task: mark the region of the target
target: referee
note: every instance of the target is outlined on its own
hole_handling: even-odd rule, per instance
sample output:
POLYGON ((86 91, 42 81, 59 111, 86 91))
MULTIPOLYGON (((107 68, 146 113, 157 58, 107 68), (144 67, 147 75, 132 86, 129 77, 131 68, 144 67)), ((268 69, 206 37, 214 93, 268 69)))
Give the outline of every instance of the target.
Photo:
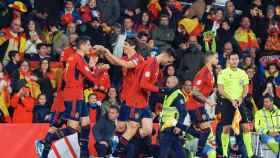
POLYGON ((223 157, 228 157, 229 136, 234 115, 236 109, 239 108, 242 118, 241 124, 243 129, 243 139, 247 153, 247 157, 249 158, 253 157, 253 153, 251 137, 250 130, 248 124, 249 120, 245 106, 244 99, 247 95, 249 80, 246 72, 238 68, 239 62, 239 57, 237 53, 233 53, 228 56, 228 63, 229 63, 228 67, 220 72, 218 76, 218 90, 222 97, 221 116, 222 114, 221 121, 223 125, 223 131, 221 136, 223 153, 223 157))

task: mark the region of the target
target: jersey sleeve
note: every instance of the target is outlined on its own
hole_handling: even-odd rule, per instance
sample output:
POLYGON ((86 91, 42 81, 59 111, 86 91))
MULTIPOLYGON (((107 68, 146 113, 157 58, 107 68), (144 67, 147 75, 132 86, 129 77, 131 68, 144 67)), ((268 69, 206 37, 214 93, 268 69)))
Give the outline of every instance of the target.
POLYGON ((95 83, 97 83, 97 80, 94 76, 92 72, 91 73, 89 66, 82 60, 80 58, 77 64, 77 67, 80 72, 88 79, 92 82, 95 83))
POLYGON ((223 71, 218 74, 217 84, 222 85, 224 85, 225 80, 225 76, 223 71))

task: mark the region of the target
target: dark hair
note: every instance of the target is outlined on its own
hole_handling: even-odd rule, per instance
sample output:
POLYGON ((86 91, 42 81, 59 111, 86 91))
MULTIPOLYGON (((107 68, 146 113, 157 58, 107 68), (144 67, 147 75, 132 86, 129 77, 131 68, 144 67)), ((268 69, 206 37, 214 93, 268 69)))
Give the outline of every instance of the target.
POLYGON ((228 56, 228 59, 232 58, 230 57, 236 55, 239 57, 239 54, 235 52, 232 52, 234 53, 230 53, 228 56))
POLYGON ((136 38, 127 38, 126 40, 127 44, 128 42, 130 46, 136 46, 138 42, 136 38))
POLYGON ((138 38, 142 38, 144 36, 148 37, 148 40, 150 38, 149 34, 146 32, 142 31, 140 32, 139 32, 137 36, 138 38))
POLYGON ((48 47, 48 45, 44 43, 40 43, 36 45, 36 49, 38 50, 42 48, 41 47, 45 46, 48 47))
POLYGON ((40 63, 40 70, 41 68, 41 67, 43 63, 43 62, 47 61, 48 63, 48 67, 47 72, 51 72, 50 63, 51 62, 47 59, 43 59, 45 60, 41 60, 40 63))
POLYGON ((164 77, 167 77, 168 75, 168 69, 169 67, 173 67, 176 72, 174 65, 172 64, 168 64, 170 65, 165 66, 163 72, 164 77))
POLYGON ((270 101, 273 101, 274 99, 271 95, 267 94, 263 97, 263 100, 268 98, 270 101))
POLYGON ((176 58, 176 54, 175 49, 171 48, 169 48, 164 51, 165 52, 170 56, 174 57, 175 60, 176 58))
POLYGON ((84 44, 89 41, 90 43, 91 39, 89 36, 81 36, 77 38, 76 43, 77 48, 79 49, 82 44, 84 44))
POLYGON ((15 55, 19 53, 18 51, 12 50, 10 51, 9 51, 8 55, 10 60, 12 61, 12 57, 13 57, 17 56, 15 55))
POLYGON ((120 110, 119 107, 112 105, 108 107, 110 108, 108 109, 114 109, 119 113, 120 110))

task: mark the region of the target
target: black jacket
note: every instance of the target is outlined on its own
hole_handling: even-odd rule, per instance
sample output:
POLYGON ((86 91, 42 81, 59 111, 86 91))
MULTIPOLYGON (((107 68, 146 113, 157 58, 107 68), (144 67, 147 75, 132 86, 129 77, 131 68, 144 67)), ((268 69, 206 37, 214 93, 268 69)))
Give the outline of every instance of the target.
POLYGON ((97 122, 94 126, 93 129, 93 134, 95 138, 96 142, 104 141, 109 142, 109 141, 113 135, 115 131, 116 125, 115 127, 115 122, 110 120, 109 120, 107 116, 102 116, 97 122))
POLYGON ((33 110, 33 123, 47 123, 50 121, 46 120, 46 116, 50 113, 50 111, 48 107, 44 105, 43 106, 41 105, 36 105, 33 110))

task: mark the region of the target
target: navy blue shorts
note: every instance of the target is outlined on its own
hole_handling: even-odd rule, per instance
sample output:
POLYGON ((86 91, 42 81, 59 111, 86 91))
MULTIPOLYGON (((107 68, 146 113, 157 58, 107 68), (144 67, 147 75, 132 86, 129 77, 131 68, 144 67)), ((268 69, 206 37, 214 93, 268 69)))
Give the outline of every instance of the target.
POLYGON ((52 112, 50 113, 50 117, 49 122, 51 127, 52 126, 57 128, 61 128, 64 123, 66 123, 66 121, 63 117, 63 113, 61 112, 52 112))
POLYGON ((123 121, 131 121, 142 122, 140 121, 144 118, 152 118, 152 113, 149 107, 145 108, 132 108, 126 105, 126 103, 122 102, 121 104, 119 117, 118 120, 123 121))
POLYGON ((79 121, 81 117, 85 117, 89 116, 89 110, 87 106, 84 101, 85 100, 79 100, 75 101, 64 101, 65 110, 63 114, 63 118, 67 119, 79 121))
POLYGON ((209 118, 209 116, 206 111, 204 106, 197 109, 193 110, 191 110, 189 111, 191 122, 195 124, 198 123, 200 123, 211 120, 209 118))

